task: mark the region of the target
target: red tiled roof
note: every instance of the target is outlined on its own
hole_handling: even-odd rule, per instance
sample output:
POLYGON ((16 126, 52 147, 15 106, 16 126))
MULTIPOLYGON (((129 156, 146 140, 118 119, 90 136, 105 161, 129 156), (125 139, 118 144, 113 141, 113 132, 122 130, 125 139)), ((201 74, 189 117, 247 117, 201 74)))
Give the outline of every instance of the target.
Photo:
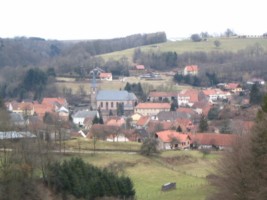
POLYGON ((176 97, 177 96, 177 92, 150 92, 149 95, 149 97, 171 97, 175 96, 176 97))
POLYGON ((186 65, 185 70, 189 72, 193 72, 198 71, 198 66, 196 65, 190 65, 192 66, 187 66, 186 65))
POLYGON ((223 91, 219 89, 205 89, 207 90, 203 90, 203 93, 208 96, 212 95, 216 95, 217 93, 217 95, 222 94, 227 95, 228 93, 223 91))
POLYGON ((44 118, 45 113, 48 112, 54 112, 54 106, 50 104, 34 104, 34 111, 37 115, 38 116, 42 118, 43 116, 44 118))
POLYGON ((101 78, 108 78, 112 77, 112 73, 100 73, 99 76, 101 78))
POLYGON ((65 98, 43 98, 42 104, 52 104, 52 105, 57 102, 58 103, 61 105, 65 105, 67 102, 65 98))
POLYGON ((138 109, 170 109, 171 105, 170 103, 140 103, 135 107, 138 109))
POLYGON ((192 115, 196 113, 192 108, 181 107, 177 108, 176 112, 177 111, 178 112, 190 114, 192 115))
POLYGON ((178 95, 180 97, 188 97, 191 99, 188 101, 193 102, 198 102, 199 100, 199 95, 200 91, 193 89, 184 89, 186 90, 182 90, 178 95))
POLYGON ((108 122, 107 120, 106 125, 113 126, 121 127, 124 123, 125 125, 125 120, 122 118, 110 118, 112 119, 108 119, 108 122))
POLYGON ((19 102, 14 101, 10 102, 6 103, 7 107, 9 104, 10 103, 12 106, 13 110, 32 110, 33 108, 33 103, 29 102, 21 102, 21 103, 19 102))
POLYGON ((180 126, 185 133, 187 130, 187 129, 191 129, 195 127, 194 126, 191 120, 182 118, 180 118, 176 119, 176 123, 175 121, 177 127, 180 126))
POLYGON ((225 88, 228 89, 235 89, 241 86, 240 85, 239 83, 229 83, 225 85, 225 88))
POLYGON ((136 123, 137 126, 144 126, 149 122, 150 118, 149 116, 141 116, 140 118, 136 123))
POLYGON ((190 136, 186 134, 182 134, 177 132, 173 130, 164 130, 166 131, 161 131, 156 133, 156 134, 158 137, 159 138, 164 142, 169 142, 173 139, 171 138, 175 138, 177 139, 181 142, 186 142, 189 137, 190 140, 190 136))
POLYGON ((210 145, 223 146, 228 147, 232 146, 233 143, 238 139, 238 135, 229 134, 225 134, 207 133, 199 133, 195 134, 190 134, 192 144, 193 142, 197 142, 202 145, 210 145))

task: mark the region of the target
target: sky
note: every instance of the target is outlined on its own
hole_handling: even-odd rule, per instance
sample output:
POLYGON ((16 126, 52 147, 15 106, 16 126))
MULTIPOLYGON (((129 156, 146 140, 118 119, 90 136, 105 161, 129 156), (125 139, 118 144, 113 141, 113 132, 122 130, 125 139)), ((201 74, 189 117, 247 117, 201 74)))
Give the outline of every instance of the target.
POLYGON ((195 33, 206 32, 213 35, 219 35, 224 32, 228 28, 232 29, 235 33, 242 35, 261 35, 267 31, 266 21, 267 17, 266 6, 265 0, 246 0, 244 1, 234 0, 133 0, 0 0, 0 38, 24 37, 39 37, 47 39, 70 40, 97 39, 106 39, 122 37, 139 33, 150 33, 164 31, 168 38, 186 38, 195 33))

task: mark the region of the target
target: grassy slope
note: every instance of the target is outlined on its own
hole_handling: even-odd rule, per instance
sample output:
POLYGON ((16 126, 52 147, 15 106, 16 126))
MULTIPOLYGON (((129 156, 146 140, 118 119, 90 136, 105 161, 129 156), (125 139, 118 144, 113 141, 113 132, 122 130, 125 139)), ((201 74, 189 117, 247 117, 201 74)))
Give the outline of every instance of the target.
POLYGON ((145 200, 143 199, 151 200, 159 199, 170 200, 176 199, 189 200, 204 200, 211 190, 205 178, 212 170, 212 165, 218 157, 218 155, 211 154, 204 158, 201 153, 194 151, 167 151, 169 152, 164 152, 158 157, 150 158, 142 156, 138 154, 130 154, 114 153, 110 154, 106 153, 102 153, 94 155, 91 154, 87 155, 83 154, 82 157, 85 161, 100 167, 108 166, 111 163, 121 163, 124 167, 124 174, 130 177, 133 181, 136 191, 137 199, 145 200), (161 192, 161 185, 169 182, 176 182, 177 188, 178 189, 166 192, 161 192), (187 156, 189 157, 184 160, 177 162, 166 164, 164 158, 179 157, 187 156))
MULTIPOLYGON (((242 49, 246 48, 248 46, 255 45, 253 44, 257 43, 261 44, 267 51, 267 39, 258 38, 240 39, 230 38, 232 39, 224 38, 212 38, 207 41, 199 42, 192 42, 191 40, 175 41, 171 41, 164 43, 159 44, 155 46, 156 45, 141 46, 141 50, 145 51, 149 51, 151 50, 155 51, 159 50, 164 52, 165 51, 174 51, 178 53, 188 52, 201 51, 209 52, 212 51, 231 51, 235 52, 242 49), (221 42, 221 46, 217 49, 214 45, 214 40, 218 40, 221 42)), ((123 51, 119 51, 107 54, 100 55, 106 60, 111 59, 111 58, 116 60, 124 56, 126 56, 131 62, 134 49, 135 48, 131 49, 128 49, 123 51)))

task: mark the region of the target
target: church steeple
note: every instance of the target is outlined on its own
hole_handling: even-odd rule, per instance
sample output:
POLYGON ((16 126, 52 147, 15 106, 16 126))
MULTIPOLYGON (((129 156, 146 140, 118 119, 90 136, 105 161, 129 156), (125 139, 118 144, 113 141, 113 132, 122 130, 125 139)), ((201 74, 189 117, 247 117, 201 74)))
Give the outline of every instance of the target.
POLYGON ((93 110, 96 110, 97 108, 96 96, 97 94, 97 87, 96 76, 98 72, 97 69, 92 69, 94 70, 90 71, 90 73, 93 77, 91 84, 91 89, 90 96, 91 106, 93 110))

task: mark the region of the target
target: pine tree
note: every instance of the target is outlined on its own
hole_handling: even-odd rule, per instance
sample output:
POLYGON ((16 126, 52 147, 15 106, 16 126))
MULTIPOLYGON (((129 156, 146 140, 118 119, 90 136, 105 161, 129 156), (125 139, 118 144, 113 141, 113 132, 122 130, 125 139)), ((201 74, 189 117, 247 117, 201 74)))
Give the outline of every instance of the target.
POLYGON ((176 130, 176 132, 182 132, 182 129, 180 125, 179 125, 176 130))

